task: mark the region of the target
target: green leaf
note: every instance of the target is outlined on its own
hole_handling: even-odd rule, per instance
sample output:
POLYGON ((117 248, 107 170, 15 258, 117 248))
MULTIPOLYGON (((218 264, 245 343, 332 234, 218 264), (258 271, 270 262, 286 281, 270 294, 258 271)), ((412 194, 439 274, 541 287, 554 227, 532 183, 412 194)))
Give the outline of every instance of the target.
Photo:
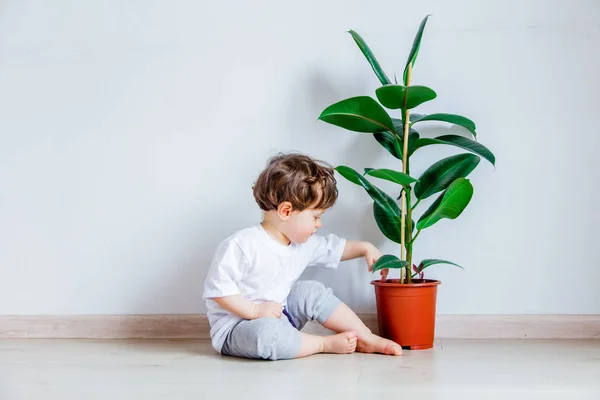
MULTIPOLYGON (((466 137, 455 135, 445 135, 433 139, 427 138, 419 138, 416 142, 415 151, 420 148, 434 144, 442 144, 456 146, 472 152, 479 155, 489 161, 493 165, 495 165, 495 157, 489 149, 477 142, 466 137)), ((410 152, 409 155, 413 155, 410 152)))
POLYGON ((378 259, 376 263, 372 266, 372 271, 375 272, 382 269, 396 269, 405 268, 408 266, 408 262, 404 260, 401 260, 397 257, 393 255, 384 255, 378 259))
POLYGON ((438 96, 435 91, 428 87, 422 86, 408 86, 407 105, 406 109, 413 109, 421 104, 434 99, 438 96))
POLYGON ((429 121, 437 121, 446 122, 464 127, 466 129, 474 135, 472 136, 476 136, 476 127, 475 123, 471 120, 465 117, 458 115, 454 114, 436 113, 437 114, 424 115, 419 118, 411 119, 411 126, 418 122, 429 121))
POLYGON ((393 123, 390 117, 384 109, 373 98, 366 96, 361 96, 343 100, 328 107, 320 114, 319 119, 329 123, 352 131, 373 133, 387 131, 394 131, 393 123))
POLYGON ((425 102, 435 99, 437 95, 432 89, 424 86, 411 86, 407 87, 400 85, 394 85, 390 84, 381 87, 376 90, 376 95, 381 104, 387 108, 392 109, 412 109, 425 102))
POLYGON ((465 178, 458 178, 448 187, 425 212, 418 221, 417 228, 421 230, 430 227, 443 218, 454 219, 458 217, 466 207, 470 201, 473 195, 473 188, 469 180, 465 178))
MULTIPOLYGON (((392 118, 395 129, 398 134, 399 139, 396 139, 396 135, 390 131, 385 132, 375 133, 374 137, 380 145, 390 152, 393 156, 402 161, 402 148, 403 144, 402 141, 404 129, 402 119, 392 118)), ((419 136, 418 132, 411 128, 409 128, 409 140, 408 145, 409 155, 415 151, 417 142, 420 136, 419 136)))
POLYGON ((449 187, 452 182, 458 178, 463 178, 476 168, 480 161, 478 156, 471 154, 461 154, 445 158, 435 163, 424 172, 419 179, 419 182, 415 185, 414 192, 417 198, 422 200, 449 187))
MULTIPOLYGON (((401 230, 400 211, 398 207, 396 212, 392 214, 384 210, 375 202, 373 206, 374 218, 381 232, 389 239, 396 243, 401 244, 401 237, 400 232, 401 230)), ((416 225, 413 219, 410 225, 408 219, 405 228, 405 234, 406 244, 408 244, 412 238, 412 234, 416 225)))
POLYGON ((400 230, 400 210, 396 205, 394 212, 390 212, 378 205, 378 203, 374 202, 373 207, 374 217, 377 224, 381 232, 389 239, 397 243, 401 243, 400 230))
POLYGON ((406 91, 406 87, 401 85, 390 84, 381 87, 376 90, 376 94, 377 98, 382 105, 387 108, 392 109, 398 109, 403 108, 404 104, 404 99, 406 91))
POLYGON ((365 174, 378 178, 390 181, 399 184, 403 186, 407 186, 417 181, 418 180, 410 176, 401 172, 389 169, 365 169, 365 174))
POLYGON ((383 85, 391 83, 384 71, 382 69, 378 61, 367 44, 359 34, 352 30, 349 31, 349 32, 365 57, 367 59, 376 75, 380 81, 383 85))
POLYGON ((418 267, 418 272, 414 274, 413 275, 414 278, 416 276, 426 268, 433 265, 438 264, 447 264, 455 266, 464 270, 465 269, 461 266, 452 262, 444 260, 438 259, 426 259, 422 260, 418 267))
POLYGON ((398 207, 396 202, 389 196, 371 183, 356 171, 349 167, 345 166, 339 166, 334 169, 345 178, 354 183, 364 188, 372 199, 387 213, 390 214, 398 213, 398 207))
POLYGON ((402 160, 402 145, 396 137, 394 133, 388 131, 386 132, 375 133, 374 136, 378 143, 386 149, 395 157, 400 160, 402 160))
POLYGON ((404 85, 408 85, 408 67, 410 64, 413 69, 419 50, 422 37, 429 15, 427 15, 422 21, 420 25, 416 36, 414 40, 413 45, 408 58, 404 72, 403 79, 404 85))

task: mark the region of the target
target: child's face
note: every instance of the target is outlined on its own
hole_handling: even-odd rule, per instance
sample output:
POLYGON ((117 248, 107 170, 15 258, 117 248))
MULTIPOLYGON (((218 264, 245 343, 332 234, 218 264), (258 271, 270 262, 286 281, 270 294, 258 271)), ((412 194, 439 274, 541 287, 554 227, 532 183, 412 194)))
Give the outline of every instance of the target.
POLYGON ((325 212, 327 210, 309 208, 302 211, 293 211, 288 219, 286 235, 290 241, 297 243, 304 243, 322 226, 321 217, 325 212))

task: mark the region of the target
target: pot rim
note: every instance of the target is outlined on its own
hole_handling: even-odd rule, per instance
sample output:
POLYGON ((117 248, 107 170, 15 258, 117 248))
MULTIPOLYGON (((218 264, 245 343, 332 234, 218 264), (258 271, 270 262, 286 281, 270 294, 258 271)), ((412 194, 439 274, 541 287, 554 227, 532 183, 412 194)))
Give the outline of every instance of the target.
POLYGON ((380 287, 389 287, 410 288, 427 287, 436 286, 442 283, 441 281, 432 279, 424 279, 424 282, 407 284, 408 283, 399 283, 399 279, 387 279, 385 283, 380 280, 374 280, 370 282, 372 285, 380 287))

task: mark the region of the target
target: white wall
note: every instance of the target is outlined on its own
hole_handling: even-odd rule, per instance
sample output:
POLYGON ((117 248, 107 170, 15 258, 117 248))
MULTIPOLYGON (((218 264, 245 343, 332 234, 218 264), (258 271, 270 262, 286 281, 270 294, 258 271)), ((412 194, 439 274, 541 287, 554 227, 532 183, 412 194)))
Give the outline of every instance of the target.
MULTIPOLYGON (((600 248, 593 237, 600 222, 597 200, 600 195, 598 122, 600 81, 600 3, 596 1, 372 1, 154 1, 54 2, 9 0, 0 3, 0 314, 204 313, 200 289, 216 243, 239 228, 258 222, 260 216, 251 194, 251 185, 268 157, 279 151, 298 150, 331 162, 356 167, 399 167, 372 138, 345 131, 315 120, 324 107, 349 96, 373 94, 379 83, 346 31, 354 28, 366 38, 388 73, 400 75, 416 29, 424 14, 432 13, 414 73, 414 82, 435 88, 439 99, 420 110, 465 114, 477 122, 480 141, 494 151, 498 160, 496 171, 484 161, 471 177, 476 191, 471 205, 457 221, 443 221, 420 235, 415 257, 451 259, 465 266, 465 271, 443 266, 431 268, 430 276, 440 278, 439 313, 600 313, 600 248)), ((389 252, 398 248, 380 235, 372 218, 370 200, 359 188, 340 179, 340 201, 325 219, 323 231, 373 241, 389 252)), ((322 279, 359 312, 374 312, 374 295, 364 263, 348 262, 337 271, 309 272, 305 277, 322 279)), ((432 147, 417 154, 413 162, 415 175, 452 150, 432 147)))

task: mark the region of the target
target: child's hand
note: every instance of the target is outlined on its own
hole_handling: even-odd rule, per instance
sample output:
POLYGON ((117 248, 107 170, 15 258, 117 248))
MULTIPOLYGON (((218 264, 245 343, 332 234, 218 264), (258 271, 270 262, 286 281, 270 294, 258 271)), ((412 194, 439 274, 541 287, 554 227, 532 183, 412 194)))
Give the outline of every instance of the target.
MULTIPOLYGON (((364 257, 365 257, 368 267, 369 272, 372 272, 372 267, 382 255, 382 254, 378 248, 370 243, 368 243, 365 249, 365 253, 364 257)), ((388 269, 379 270, 382 277, 382 281, 386 279, 389 271, 388 269)))
POLYGON ((271 317, 280 318, 282 314, 283 307, 282 304, 274 302, 269 302, 261 304, 255 304, 254 307, 253 319, 263 318, 267 317, 271 317))

